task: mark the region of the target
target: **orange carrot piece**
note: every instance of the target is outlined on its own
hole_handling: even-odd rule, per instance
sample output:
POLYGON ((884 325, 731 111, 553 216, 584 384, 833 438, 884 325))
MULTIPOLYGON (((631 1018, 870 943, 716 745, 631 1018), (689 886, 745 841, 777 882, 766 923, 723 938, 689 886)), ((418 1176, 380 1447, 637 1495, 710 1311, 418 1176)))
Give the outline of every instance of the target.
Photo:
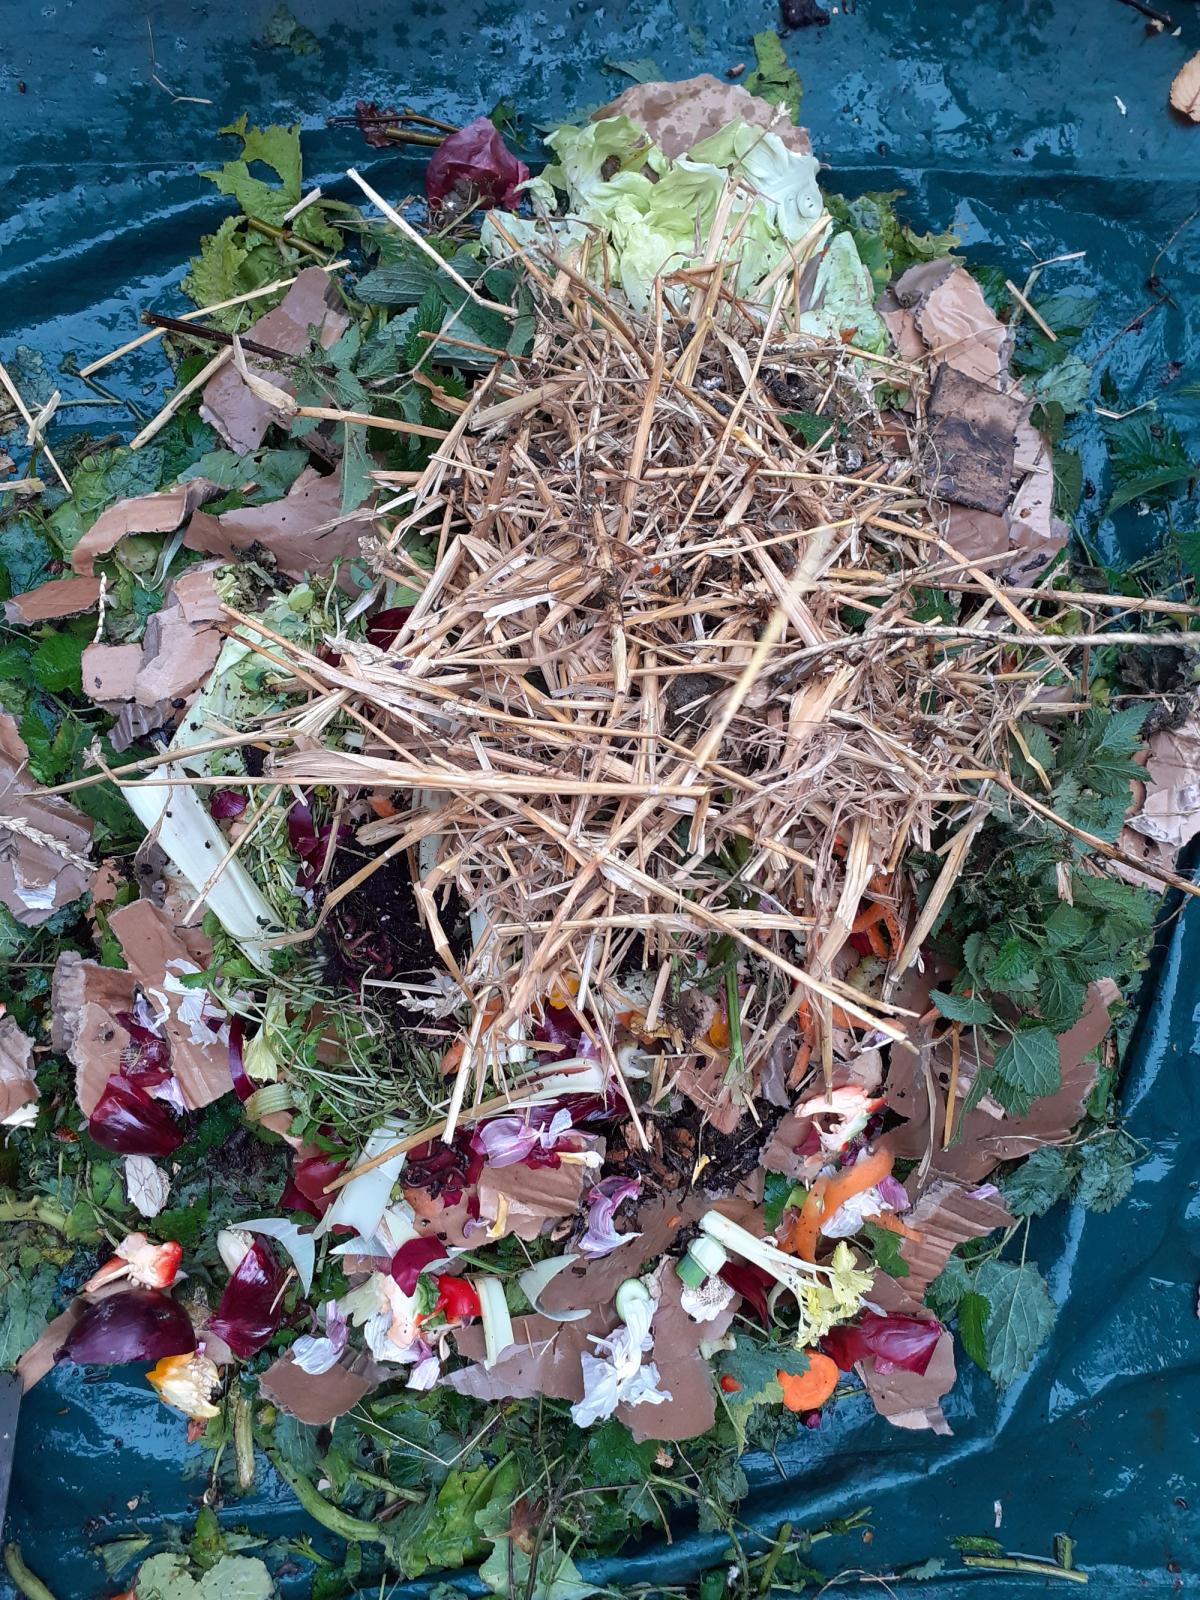
POLYGON ((809 1365, 805 1372, 797 1374, 778 1371, 777 1378, 783 1391, 783 1403, 792 1412, 802 1412, 818 1409, 831 1396, 839 1380, 839 1370, 833 1360, 819 1351, 810 1349, 805 1352, 809 1365))
POLYGON ((869 1219, 872 1224, 911 1240, 918 1241, 923 1238, 923 1233, 904 1223, 902 1219, 894 1214, 886 1212, 869 1219))
POLYGON ((821 1222, 839 1209, 847 1200, 872 1187, 892 1172, 893 1154, 885 1148, 879 1148, 855 1164, 832 1177, 820 1177, 814 1184, 799 1215, 787 1230, 786 1237, 780 1240, 780 1248, 810 1262, 814 1260, 819 1240, 821 1222))

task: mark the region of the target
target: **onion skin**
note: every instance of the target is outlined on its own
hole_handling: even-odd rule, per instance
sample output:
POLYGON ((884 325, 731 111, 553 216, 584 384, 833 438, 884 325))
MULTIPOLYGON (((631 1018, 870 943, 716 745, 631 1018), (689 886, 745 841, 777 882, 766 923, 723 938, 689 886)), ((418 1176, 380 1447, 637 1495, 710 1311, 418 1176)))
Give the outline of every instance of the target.
POLYGON ((184 1133, 161 1102, 153 1099, 139 1086, 118 1074, 110 1077, 88 1120, 88 1133, 97 1144, 116 1153, 164 1157, 172 1153, 184 1143, 184 1133))
POLYGON ((209 1325, 212 1333, 224 1340, 234 1354, 246 1361, 264 1347, 279 1327, 282 1317, 282 1293, 287 1276, 269 1246, 261 1239, 256 1239, 229 1280, 215 1315, 209 1325))
POLYGON ((192 1353, 198 1342, 188 1313, 177 1301, 155 1290, 134 1288, 90 1304, 55 1355, 55 1360, 86 1364, 121 1365, 133 1362, 157 1362, 165 1357, 192 1353))
POLYGON ((939 1321, 898 1314, 881 1315, 868 1310, 857 1325, 844 1325, 833 1328, 821 1340, 822 1346, 844 1372, 850 1370, 856 1362, 874 1358, 874 1371, 882 1376, 899 1369, 923 1376, 944 1329, 939 1321))

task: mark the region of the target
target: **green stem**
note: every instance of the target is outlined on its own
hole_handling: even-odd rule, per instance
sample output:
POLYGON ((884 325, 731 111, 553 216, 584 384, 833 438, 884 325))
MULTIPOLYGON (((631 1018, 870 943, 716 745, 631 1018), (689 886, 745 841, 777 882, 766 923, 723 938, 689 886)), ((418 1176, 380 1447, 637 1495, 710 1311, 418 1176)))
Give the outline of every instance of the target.
POLYGON ((739 1081, 745 1072, 745 1060, 742 1030, 741 1004, 736 961, 731 961, 725 975, 726 999, 729 1034, 729 1066, 725 1081, 730 1084, 739 1081))
POLYGON ((792 1531, 792 1524, 786 1521, 780 1528, 775 1542, 765 1561, 759 1587, 759 1594, 764 1596, 769 1595, 776 1569, 790 1542, 792 1531))
POLYGON ((1017 1572, 1046 1577, 1056 1577, 1087 1585, 1089 1579, 1088 1574, 1072 1568, 1068 1569, 1047 1561, 1011 1556, 987 1556, 965 1555, 961 1557, 966 1565, 987 1570, 1017 1572))
POLYGON ((398 1486, 385 1477, 359 1468, 350 1468, 350 1476, 367 1486, 375 1488, 395 1498, 403 1499, 414 1503, 423 1502, 427 1496, 419 1490, 398 1486))
POLYGON ((387 1532, 375 1524, 354 1517, 331 1504, 310 1481, 288 1464, 277 1450, 267 1450, 268 1457, 279 1474, 289 1484, 304 1510, 323 1526, 347 1541, 387 1543, 387 1532))
POLYGON ((66 1232, 69 1220, 67 1214, 57 1202, 45 1197, 38 1197, 28 1200, 0 1200, 0 1223, 36 1222, 62 1233, 66 1232))
POLYGON ((251 228, 279 241, 283 242, 315 259, 320 265, 325 266, 332 257, 311 243, 300 238, 288 230, 268 223, 256 217, 250 216, 247 220, 251 228))
POLYGON ((10 1579, 26 1600, 55 1600, 55 1597, 47 1586, 33 1574, 25 1563, 19 1545, 10 1542, 4 1548, 4 1564, 10 1579))

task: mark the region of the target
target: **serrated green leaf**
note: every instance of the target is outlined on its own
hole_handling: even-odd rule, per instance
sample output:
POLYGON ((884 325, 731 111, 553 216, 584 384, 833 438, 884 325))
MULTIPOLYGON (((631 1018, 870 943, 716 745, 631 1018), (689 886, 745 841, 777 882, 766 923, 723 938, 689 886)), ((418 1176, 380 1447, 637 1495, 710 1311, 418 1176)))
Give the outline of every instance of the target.
POLYGON ((1133 415, 1104 422, 1104 430, 1108 446, 1113 488, 1106 509, 1106 515, 1136 500, 1144 499, 1157 504, 1170 497, 1167 492, 1189 481, 1196 474, 1196 467, 1178 433, 1171 424, 1154 413, 1143 410, 1133 415))
POLYGON ((972 1025, 986 1024, 994 1019, 993 1007, 980 997, 957 995, 934 989, 929 996, 941 1015, 949 1020, 972 1025))
POLYGON ((742 1333, 737 1333, 735 1350, 723 1352, 720 1361, 720 1374, 732 1378, 741 1387, 736 1396, 740 1402, 760 1400, 773 1388, 776 1392, 774 1399, 780 1396, 777 1371, 801 1374, 809 1369, 805 1353, 792 1346, 776 1346, 764 1345, 742 1333))
POLYGON ((1020 1031, 1011 1036, 996 1056, 994 1070, 995 1076, 1033 1099, 1055 1093, 1061 1085, 1061 1064, 1056 1038, 1047 1027, 1037 1027, 1020 1031))
POLYGON ((981 1294, 972 1290, 964 1294, 958 1302, 957 1313, 957 1329, 964 1351, 973 1362, 983 1370, 988 1370, 988 1363, 985 1330, 990 1313, 989 1301, 981 1294))
POLYGON ((942 1271, 929 1285, 925 1295, 925 1304, 943 1321, 947 1321, 954 1313, 964 1294, 969 1292, 971 1279, 968 1267, 957 1250, 953 1250, 947 1259, 942 1271))
POLYGON ((1093 373, 1089 365, 1073 354, 1067 354, 1064 358, 1051 365, 1041 374, 1027 379, 1024 385, 1026 391, 1034 400, 1043 405, 1053 403, 1061 406, 1065 415, 1069 416, 1079 412, 1087 401, 1093 373))
POLYGON ((58 1271, 49 1263, 39 1262, 30 1270, 24 1269, 15 1262, 10 1262, 0 1270, 0 1370, 12 1370, 19 1358, 41 1333, 53 1314, 58 1271))
POLYGON ((1053 490, 1053 512, 1064 519, 1070 519, 1078 511, 1082 498, 1084 479, 1082 458, 1078 452, 1056 445, 1052 448, 1053 490))
POLYGON ((1137 1147, 1134 1141, 1121 1129, 1111 1129, 1081 1145, 1078 1150, 1079 1168, 1075 1199, 1089 1209, 1099 1212, 1111 1211, 1126 1198, 1133 1184, 1133 1170, 1137 1157, 1137 1147))
POLYGON ((975 1273, 975 1291, 987 1300, 990 1308, 984 1331, 987 1370, 999 1387, 1007 1386, 1027 1369, 1036 1352, 1053 1327, 1057 1312, 1047 1286, 1034 1264, 986 1260, 975 1273))
POLYGON ((662 79, 662 73, 656 61, 648 56, 643 58, 620 60, 606 58, 604 62, 605 70, 618 73, 629 78, 635 83, 640 84, 662 79))
POLYGON ((0 583, 7 579, 7 592, 9 596, 25 593, 49 577, 49 567, 55 553, 49 542, 30 517, 14 517, 0 525, 0 583))
POLYGON ((1067 1193, 1074 1178, 1074 1169, 1063 1149, 1056 1146, 1042 1146, 1034 1151, 1002 1180, 1001 1187, 1006 1206, 1014 1217, 1042 1216, 1067 1193))
POLYGON ((49 693, 82 692, 81 657, 88 640, 85 635, 64 631, 51 634, 39 642, 30 659, 31 672, 39 685, 49 693))
POLYGON ((1052 962, 1042 973, 1037 990, 1037 1010, 1042 1020, 1057 1036, 1067 1032, 1082 1016, 1086 1001, 1086 985, 1057 963, 1052 962))
POLYGON ((627 1427, 613 1418, 609 1418, 587 1433, 587 1459, 593 1482, 606 1485, 644 1482, 653 1468, 657 1445, 651 1440, 637 1445, 627 1427))
POLYGON ((990 1536, 959 1535, 949 1538, 950 1545, 962 1553, 987 1556, 1005 1554, 1004 1547, 1001 1542, 990 1536))
POLYGON ((901 1252, 902 1238, 894 1232, 875 1223, 867 1222, 862 1231, 868 1241, 878 1269, 897 1279, 910 1276, 910 1269, 901 1252))

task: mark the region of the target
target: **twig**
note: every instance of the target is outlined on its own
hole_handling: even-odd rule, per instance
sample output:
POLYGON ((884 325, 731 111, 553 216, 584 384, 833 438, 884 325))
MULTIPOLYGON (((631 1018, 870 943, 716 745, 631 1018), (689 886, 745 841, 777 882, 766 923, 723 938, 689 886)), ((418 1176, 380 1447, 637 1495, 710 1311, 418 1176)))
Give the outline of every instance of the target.
POLYGON ((1165 28, 1174 28, 1174 22, 1170 16, 1154 8, 1143 0, 1120 0, 1118 1, 1165 28))
POLYGON ((151 440, 171 419, 181 408, 192 394, 203 387, 230 359, 232 352, 228 349, 222 349, 181 388, 171 398, 156 415, 130 442, 130 450, 136 450, 151 440))
MULTIPOLYGON (((35 427, 34 419, 22 398, 5 366, 0 362, 0 382, 9 395, 32 434, 35 427)), ((64 489, 69 495, 72 491, 70 483, 57 461, 49 445, 42 440, 41 448, 64 489)), ((38 451, 35 445, 34 454, 38 451)))

